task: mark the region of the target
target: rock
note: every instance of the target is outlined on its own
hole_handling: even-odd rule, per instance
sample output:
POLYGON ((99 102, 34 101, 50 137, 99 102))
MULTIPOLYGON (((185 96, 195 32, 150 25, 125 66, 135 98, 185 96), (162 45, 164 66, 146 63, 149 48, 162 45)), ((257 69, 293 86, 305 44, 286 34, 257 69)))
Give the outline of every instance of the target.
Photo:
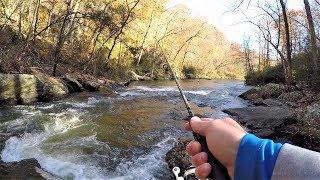
POLYGON ((133 71, 130 71, 129 73, 129 77, 130 76, 132 81, 147 81, 152 80, 150 77, 146 76, 141 76, 137 74, 133 71))
POLYGON ((179 167, 182 171, 187 169, 192 165, 190 159, 190 158, 186 151, 186 147, 188 143, 192 141, 191 139, 179 139, 179 140, 178 144, 174 146, 174 148, 169 151, 166 155, 166 157, 165 159, 168 165, 170 170, 174 168, 172 167, 179 167))
POLYGON ((275 130, 266 128, 264 129, 257 129, 250 132, 251 133, 252 133, 261 138, 272 138, 273 134, 274 136, 275 130))
POLYGON ((44 179, 38 172, 37 174, 35 167, 41 168, 40 167, 40 166, 36 159, 29 159, 27 160, 23 160, 19 162, 9 163, 5 163, 1 161, 0 162, 0 179, 44 179))
POLYGON ((283 93, 277 98, 282 102, 296 102, 300 100, 304 97, 304 94, 299 91, 295 91, 293 92, 283 93))
POLYGON ((108 87, 106 86, 100 86, 99 88, 99 92, 111 95, 115 95, 116 93, 108 87))
POLYGON ((96 82, 92 82, 81 79, 78 80, 85 90, 89 91, 90 92, 94 92, 99 91, 100 85, 100 84, 96 82))
POLYGON ((254 94, 257 94, 259 92, 257 88, 253 88, 245 92, 238 96, 241 98, 247 100, 249 100, 252 99, 247 97, 254 94))
POLYGON ((67 95, 69 92, 67 88, 60 80, 53 78, 41 73, 36 74, 38 75, 20 74, 0 74, 0 105, 7 105, 26 104, 30 104, 38 101, 45 102, 55 99, 60 98, 67 95))
POLYGON ((243 125, 244 125, 250 129, 254 130, 257 129, 272 129, 285 125, 291 124, 296 122, 296 118, 294 114, 294 113, 287 109, 276 107, 265 107, 260 106, 256 107, 250 107, 233 109, 229 109, 222 111, 232 116, 235 116, 238 121, 243 125))
POLYGON ((117 83, 121 86, 124 87, 127 87, 134 81, 130 80, 129 81, 117 83))
POLYGON ((0 133, 0 152, 1 152, 5 145, 5 143, 12 135, 13 134, 7 133, 0 133))
POLYGON ((309 123, 315 124, 319 124, 320 122, 320 105, 319 103, 315 103, 307 107, 305 114, 303 118, 303 121, 309 123))
POLYGON ((279 107, 286 108, 286 105, 285 105, 281 102, 275 99, 266 99, 262 101, 263 105, 270 107, 279 107))
POLYGON ((70 77, 72 76, 66 75, 64 75, 66 76, 62 78, 63 80, 66 84, 71 94, 72 93, 79 92, 83 92, 84 90, 83 86, 74 78, 70 77))
POLYGON ((260 106, 264 105, 263 100, 262 98, 259 98, 252 100, 252 104, 256 106, 260 106))
POLYGON ((286 87, 284 85, 280 84, 275 84, 271 83, 269 84, 268 84, 264 86, 262 86, 259 92, 260 96, 264 99, 273 98, 277 98, 283 93, 286 91, 286 87))

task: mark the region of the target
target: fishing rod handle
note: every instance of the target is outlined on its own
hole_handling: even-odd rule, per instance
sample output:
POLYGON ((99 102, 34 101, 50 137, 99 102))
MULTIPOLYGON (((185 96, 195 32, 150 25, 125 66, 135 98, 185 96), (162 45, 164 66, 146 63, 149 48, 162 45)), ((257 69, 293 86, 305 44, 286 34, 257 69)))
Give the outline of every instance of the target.
POLYGON ((193 132, 193 135, 196 141, 197 141, 200 143, 202 148, 202 152, 203 152, 207 153, 208 157, 208 163, 211 165, 212 169, 211 173, 209 174, 208 178, 214 180, 231 180, 230 176, 229 176, 227 168, 222 165, 222 163, 217 160, 210 151, 207 144, 206 139, 205 137, 193 132))

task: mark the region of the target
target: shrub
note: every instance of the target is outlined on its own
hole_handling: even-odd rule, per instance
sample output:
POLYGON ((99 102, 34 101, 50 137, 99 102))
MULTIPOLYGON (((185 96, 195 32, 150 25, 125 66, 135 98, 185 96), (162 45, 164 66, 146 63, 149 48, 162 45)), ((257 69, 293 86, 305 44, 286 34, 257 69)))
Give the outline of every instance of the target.
POLYGON ((270 83, 283 83, 285 82, 285 78, 283 69, 282 65, 279 65, 271 67, 268 68, 264 71, 258 72, 260 71, 255 71, 247 73, 245 77, 245 83, 249 85, 262 85, 270 83))
POLYGON ((256 85, 263 84, 263 78, 261 73, 257 71, 252 71, 254 72, 248 72, 245 76, 245 83, 248 85, 256 85))
POLYGON ((198 78, 197 77, 197 69, 195 67, 189 66, 183 66, 182 72, 185 77, 185 78, 190 79, 198 78))
POLYGON ((283 67, 281 64, 273 67, 270 67, 264 71, 263 76, 264 84, 273 83, 285 83, 285 77, 283 67))

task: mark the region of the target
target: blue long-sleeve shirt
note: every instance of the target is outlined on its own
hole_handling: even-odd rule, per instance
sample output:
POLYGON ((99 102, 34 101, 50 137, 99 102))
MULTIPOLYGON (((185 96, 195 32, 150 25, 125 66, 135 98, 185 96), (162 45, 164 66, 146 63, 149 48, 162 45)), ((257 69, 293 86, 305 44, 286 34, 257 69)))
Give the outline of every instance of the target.
POLYGON ((251 134, 247 134, 249 135, 244 136, 240 144, 238 151, 236 160, 235 175, 235 180, 267 180, 271 179, 272 174, 278 157, 280 151, 283 145, 279 143, 275 143, 271 140, 261 139, 251 134))

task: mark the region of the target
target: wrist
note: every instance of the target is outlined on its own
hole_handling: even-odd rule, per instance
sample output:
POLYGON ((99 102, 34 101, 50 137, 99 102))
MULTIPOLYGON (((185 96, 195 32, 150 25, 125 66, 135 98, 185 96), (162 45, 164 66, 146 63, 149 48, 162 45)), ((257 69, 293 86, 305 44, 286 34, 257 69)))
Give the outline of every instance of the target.
POLYGON ((273 141, 259 138, 251 134, 247 134, 247 135, 243 137, 240 143, 237 154, 235 164, 235 179, 249 179, 247 180, 256 179, 270 179, 272 174, 275 163, 282 145, 278 143, 274 143, 273 141))

